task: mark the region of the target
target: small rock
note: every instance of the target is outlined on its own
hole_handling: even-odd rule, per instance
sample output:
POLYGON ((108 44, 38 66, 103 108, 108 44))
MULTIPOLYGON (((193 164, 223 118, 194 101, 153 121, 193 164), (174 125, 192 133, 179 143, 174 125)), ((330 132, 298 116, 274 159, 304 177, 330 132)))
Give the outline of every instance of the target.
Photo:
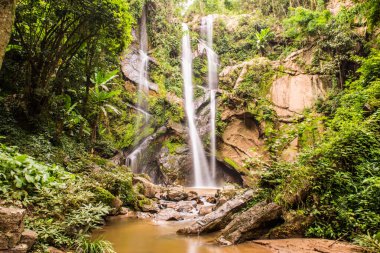
POLYGON ((65 253, 65 252, 53 247, 49 247, 47 251, 50 253, 65 253))
POLYGON ((177 207, 177 203, 172 201, 160 200, 159 203, 161 209, 170 208, 175 209, 177 207))
POLYGON ((0 234, 0 250, 13 248, 14 247, 17 245, 20 240, 21 236, 21 233, 19 232, 6 232, 0 234))
POLYGON ((179 201, 174 209, 179 212, 188 212, 188 213, 194 210, 196 206, 196 201, 180 201, 180 203, 179 201))
POLYGON ((24 231, 21 236, 21 240, 20 243, 25 244, 28 246, 28 250, 30 250, 34 244, 37 239, 37 235, 38 236, 36 232, 29 230, 24 230, 24 231))
POLYGON ((216 204, 217 200, 214 196, 208 196, 207 198, 206 196, 206 200, 208 203, 215 204, 216 204))
POLYGON ((113 209, 112 214, 115 215, 119 214, 123 205, 123 202, 117 197, 115 197, 112 201, 111 206, 113 209))
POLYGON ((199 210, 199 214, 200 216, 204 216, 212 212, 213 210, 213 206, 209 205, 205 206, 205 205, 201 206, 200 206, 199 210))
POLYGON ((158 213, 160 209, 157 203, 153 202, 152 203, 141 206, 141 210, 144 212, 154 213, 158 213))
POLYGON ((222 206, 224 204, 228 201, 227 197, 223 196, 219 198, 218 199, 216 205, 218 207, 222 206))
POLYGON ((136 217, 139 219, 149 219, 153 217, 153 214, 148 213, 144 212, 136 212, 136 217))
POLYGON ((199 199, 198 193, 194 191, 189 191, 188 194, 188 200, 195 200, 199 199))
POLYGON ((129 208, 123 207, 122 207, 120 211, 120 215, 127 215, 131 210, 129 208))
POLYGON ((165 195, 166 200, 173 201, 179 201, 184 200, 188 198, 188 194, 186 193, 182 187, 170 187, 172 188, 168 189, 165 195))
POLYGON ((183 218, 180 213, 175 210, 171 208, 168 208, 163 210, 156 215, 156 219, 166 221, 176 221, 183 220, 183 218))
POLYGON ((22 232, 24 228, 23 224, 23 220, 26 213, 27 212, 23 209, 8 207, 4 207, 0 206, 0 231, 5 232, 22 232))
POLYGON ((0 251, 0 253, 26 253, 28 250, 28 245, 24 244, 19 244, 13 248, 3 251, 0 251))

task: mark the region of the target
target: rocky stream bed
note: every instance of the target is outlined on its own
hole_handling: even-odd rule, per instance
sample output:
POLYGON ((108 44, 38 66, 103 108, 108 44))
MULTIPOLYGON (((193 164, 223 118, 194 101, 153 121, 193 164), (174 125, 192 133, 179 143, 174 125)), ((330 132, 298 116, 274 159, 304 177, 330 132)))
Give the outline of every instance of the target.
POLYGON ((113 243, 118 252, 148 253, 161 252, 173 252, 206 253, 210 252, 217 253, 233 252, 240 253, 248 252, 263 253, 275 252, 280 253, 316 252, 331 253, 362 252, 361 248, 342 242, 319 239, 297 238, 308 221, 296 219, 285 212, 282 207, 274 203, 260 202, 255 204, 254 199, 257 193, 253 190, 240 189, 230 186, 220 189, 198 189, 175 186, 166 188, 155 185, 145 178, 134 177, 135 179, 144 185, 144 195, 155 200, 150 204, 143 207, 143 211, 134 211, 123 208, 119 216, 110 217, 106 226, 95 233, 95 237, 100 235, 113 243), (129 243, 143 244, 131 251, 129 243))

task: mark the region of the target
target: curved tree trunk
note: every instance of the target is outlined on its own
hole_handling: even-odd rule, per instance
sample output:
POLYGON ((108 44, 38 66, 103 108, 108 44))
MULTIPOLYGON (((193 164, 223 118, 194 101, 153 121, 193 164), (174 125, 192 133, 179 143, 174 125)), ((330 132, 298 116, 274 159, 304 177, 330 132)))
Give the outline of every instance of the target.
POLYGON ((17 0, 0 0, 0 70, 2 65, 5 52, 7 46, 11 35, 13 22, 14 20, 16 5, 17 0))

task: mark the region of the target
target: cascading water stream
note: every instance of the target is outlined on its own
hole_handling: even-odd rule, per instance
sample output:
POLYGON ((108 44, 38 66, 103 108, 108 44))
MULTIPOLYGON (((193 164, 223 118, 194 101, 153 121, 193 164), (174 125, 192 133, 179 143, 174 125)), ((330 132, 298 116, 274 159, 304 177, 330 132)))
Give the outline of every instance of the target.
MULTIPOLYGON (((146 7, 144 7, 140 21, 140 45, 139 56, 140 60, 139 64, 139 76, 138 89, 137 93, 138 95, 136 107, 134 108, 140 115, 138 115, 135 124, 135 131, 137 137, 139 134, 149 121, 150 117, 150 113, 147 113, 148 107, 148 103, 146 99, 149 93, 149 78, 148 74, 149 68, 148 43, 147 24, 146 7), (142 123, 141 114, 144 120, 142 123)), ((132 171, 136 173, 139 173, 143 172, 143 168, 139 168, 141 165, 141 154, 144 150, 144 140, 126 159, 126 165, 131 167, 132 171)), ((135 137, 134 146, 138 145, 139 139, 135 137)))
POLYGON ((217 71, 218 65, 218 56, 213 50, 213 27, 214 19, 212 15, 210 15, 201 19, 201 33, 202 37, 206 40, 204 43, 204 47, 206 51, 208 64, 208 84, 210 96, 210 149, 211 153, 210 162, 210 168, 214 179, 216 175, 216 94, 218 86, 218 75, 217 71))
MULTIPOLYGON (((140 52, 139 50, 140 58, 139 80, 138 87, 138 96, 137 107, 144 111, 147 111, 148 104, 145 97, 149 94, 149 79, 148 75, 149 67, 148 44, 147 23, 146 25, 147 20, 146 13, 146 8, 144 8, 142 14, 140 25, 140 52)), ((145 118, 145 123, 147 123, 149 119, 146 114, 144 114, 145 118)), ((140 128, 138 123, 136 127, 140 128)), ((139 123, 141 122, 136 122, 139 123)))
POLYGON ((203 146, 195 124, 195 112, 193 96, 192 67, 192 52, 191 47, 189 30, 187 25, 183 23, 183 30, 184 34, 182 40, 182 68, 184 84, 184 88, 185 108, 188 124, 188 128, 190 140, 190 144, 192 153, 194 174, 194 187, 215 187, 215 181, 211 176, 203 146))

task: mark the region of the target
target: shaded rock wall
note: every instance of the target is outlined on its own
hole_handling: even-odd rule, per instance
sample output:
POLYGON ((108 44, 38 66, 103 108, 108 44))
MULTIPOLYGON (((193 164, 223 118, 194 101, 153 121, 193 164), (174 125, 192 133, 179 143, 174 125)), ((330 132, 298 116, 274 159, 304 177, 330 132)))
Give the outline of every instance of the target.
POLYGON ((237 165, 242 166, 245 160, 251 157, 261 157, 265 154, 265 150, 263 150, 264 142, 261 136, 261 130, 258 122, 257 122, 250 114, 246 113, 242 115, 236 115, 230 118, 227 126, 223 134, 221 142, 219 148, 222 159, 228 158, 234 161, 237 165))

